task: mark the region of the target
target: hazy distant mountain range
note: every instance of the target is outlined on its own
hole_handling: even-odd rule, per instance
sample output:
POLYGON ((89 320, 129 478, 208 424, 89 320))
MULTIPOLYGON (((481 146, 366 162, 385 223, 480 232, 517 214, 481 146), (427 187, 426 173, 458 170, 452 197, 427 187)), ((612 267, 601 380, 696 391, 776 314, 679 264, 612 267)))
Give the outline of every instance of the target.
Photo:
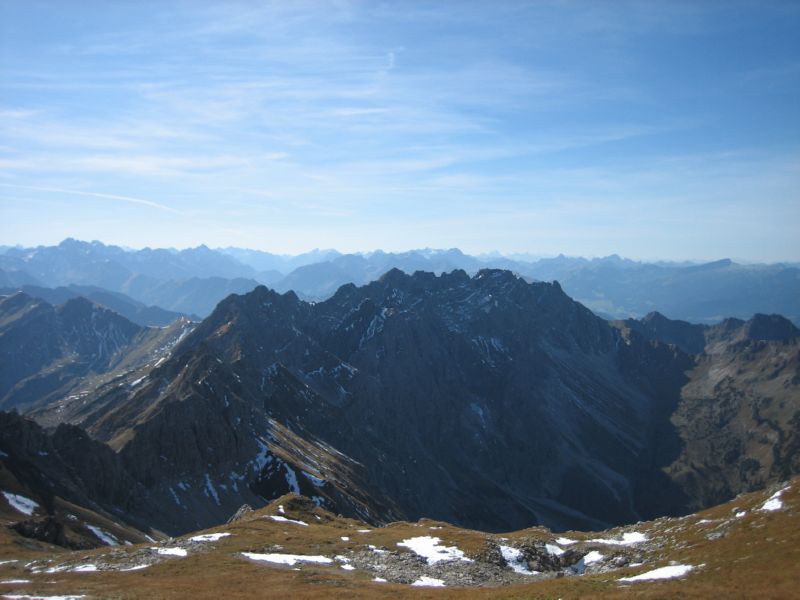
MULTIPOLYGON (((506 268, 529 280, 558 281, 566 292, 602 317, 616 319, 639 318, 655 310, 671 318, 700 323, 715 323, 726 317, 748 318, 756 313, 779 313, 800 324, 800 267, 788 264, 742 265, 727 259, 703 264, 638 262, 614 256, 594 259, 564 257, 537 259, 522 254, 507 258, 496 253, 472 257, 457 250, 414 250, 397 254, 378 251, 362 254, 342 254, 334 250, 315 250, 295 257, 239 248, 210 249, 205 246, 183 250, 165 249, 126 250, 120 247, 68 239, 57 246, 29 248, 7 247, 0 249, 0 289, 7 292, 33 285, 43 288, 94 289, 95 300, 143 325, 161 324, 165 315, 141 316, 143 308, 157 308, 189 316, 206 316, 229 293, 246 293, 261 283, 281 292, 293 290, 303 299, 319 301, 332 296, 340 286, 350 283, 362 286, 395 267, 407 273, 425 271, 441 274, 458 268, 472 275, 482 268, 506 268), (96 297, 104 291, 114 293, 115 302, 133 305, 126 313, 96 297)), ((27 287, 27 293, 55 302, 52 293, 27 287)))

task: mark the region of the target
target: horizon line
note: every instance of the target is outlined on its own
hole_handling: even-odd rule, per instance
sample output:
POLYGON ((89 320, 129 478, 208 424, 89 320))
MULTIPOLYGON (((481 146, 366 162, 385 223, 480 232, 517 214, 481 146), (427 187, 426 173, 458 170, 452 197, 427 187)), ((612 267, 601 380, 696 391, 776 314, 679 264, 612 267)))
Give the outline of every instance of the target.
POLYGON ((717 258, 704 258, 682 259, 625 256, 616 252, 602 255, 588 255, 561 253, 538 253, 534 251, 510 251, 504 252, 496 249, 475 253, 464 251, 456 245, 448 248, 428 246, 413 248, 389 250, 381 248, 343 252, 335 248, 322 248, 316 247, 297 253, 291 253, 234 245, 212 247, 204 243, 193 246, 189 245, 180 247, 170 246, 149 246, 133 247, 128 245, 107 242, 95 239, 87 240, 68 237, 55 244, 40 243, 34 246, 21 244, 0 242, 0 248, 11 249, 31 249, 57 247, 69 241, 91 245, 98 244, 107 247, 115 247, 127 252, 137 252, 145 250, 163 250, 179 252, 204 248, 227 255, 229 250, 238 250, 262 253, 288 259, 295 258, 316 252, 323 253, 334 253, 340 256, 368 256, 380 253, 392 255, 414 253, 435 252, 439 253, 456 251, 465 256, 476 258, 490 258, 494 256, 511 260, 519 260, 512 257, 523 255, 531 258, 521 262, 536 262, 555 258, 580 259, 591 261, 617 258, 621 260, 643 264, 652 263, 693 264, 699 265, 727 261, 737 264, 748 265, 791 265, 800 263, 800 258, 769 261, 761 261, 738 257, 725 256, 717 258))

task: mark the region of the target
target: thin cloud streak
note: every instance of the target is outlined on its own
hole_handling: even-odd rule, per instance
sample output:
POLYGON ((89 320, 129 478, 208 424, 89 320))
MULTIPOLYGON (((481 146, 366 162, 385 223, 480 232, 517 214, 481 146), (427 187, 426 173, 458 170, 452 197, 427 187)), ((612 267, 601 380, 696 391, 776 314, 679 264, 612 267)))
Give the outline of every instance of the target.
POLYGON ((140 205, 149 207, 179 215, 183 214, 182 212, 166 205, 151 200, 121 195, 56 188, 35 186, 20 185, 0 182, 0 186, 27 190, 79 196, 106 199, 140 205))

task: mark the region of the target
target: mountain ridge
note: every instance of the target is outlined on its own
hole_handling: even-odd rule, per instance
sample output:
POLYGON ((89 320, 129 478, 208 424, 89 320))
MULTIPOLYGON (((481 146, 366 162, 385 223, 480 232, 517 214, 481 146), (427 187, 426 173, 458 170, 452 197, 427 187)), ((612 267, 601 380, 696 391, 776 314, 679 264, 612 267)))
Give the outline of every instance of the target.
MULTIPOLYGON (((224 299, 210 316, 176 343, 162 361, 91 391, 73 420, 126 457, 148 494, 170 507, 158 528, 174 532, 223 521, 244 502, 258 506, 265 499, 299 488, 328 508, 377 522, 425 515, 491 530, 542 521, 558 529, 581 524, 591 529, 663 514, 678 514, 768 482, 799 467, 785 457, 761 464, 746 480, 727 474, 705 489, 682 462, 681 443, 696 447, 711 419, 687 420, 707 424, 697 430, 670 422, 686 406, 702 406, 704 394, 684 397, 688 384, 702 390, 708 368, 730 360, 751 371, 749 386, 776 386, 755 367, 789 349, 796 353, 797 341, 755 341, 763 355, 750 365, 752 349, 740 340, 717 353, 693 355, 621 325, 607 323, 570 298, 557 283, 529 283, 508 271, 485 269, 470 277, 466 272, 406 274, 398 269, 365 286, 343 285, 328 301, 313 303, 263 287, 224 299), (481 503, 488 492, 495 498, 496 512, 487 514, 481 503)), ((722 324, 729 339, 748 324, 732 320, 722 324)), ((790 431, 791 412, 777 412, 779 431, 790 431)), ((761 452, 761 446, 741 446, 741 463, 761 452)), ((793 361, 781 373, 792 374, 793 361)), ((742 444, 735 436, 724 443, 742 444)))

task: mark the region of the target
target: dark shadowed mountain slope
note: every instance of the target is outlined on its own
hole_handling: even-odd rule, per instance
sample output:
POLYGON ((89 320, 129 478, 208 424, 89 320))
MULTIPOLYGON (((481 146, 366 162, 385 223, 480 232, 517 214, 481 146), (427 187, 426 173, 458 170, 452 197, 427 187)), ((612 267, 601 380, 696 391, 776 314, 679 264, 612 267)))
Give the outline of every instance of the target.
POLYGON ((169 534, 221 522, 244 502, 257 505, 288 491, 301 492, 321 506, 375 522, 427 516, 474 527, 503 530, 539 523, 557 528, 596 527, 685 511, 796 471, 790 430, 799 395, 791 357, 776 377, 764 366, 797 343, 778 317, 757 317, 749 322, 730 320, 708 330, 705 351, 693 356, 651 332, 694 343, 692 327, 651 316, 645 323, 613 326, 567 296, 557 283, 529 283, 507 271, 481 270, 474 278, 459 270, 439 276, 393 270, 367 286, 344 285, 327 302, 310 303, 260 287, 247 294, 230 296, 161 360, 148 364, 134 382, 109 380, 92 388, 78 407, 62 414, 116 450, 130 475, 162 510, 151 524, 169 534), (736 455, 726 453, 744 420, 715 418, 718 375, 724 371, 734 389, 750 389, 759 404, 769 393, 780 410, 760 413, 777 426, 758 445, 741 444, 736 455), (758 460, 758 477, 697 477, 699 470, 738 469, 758 460), (728 362, 746 365, 756 350, 766 353, 744 376, 728 362), (690 410, 711 410, 710 417, 683 417, 690 410), (769 464, 760 456, 770 447, 778 450, 769 464), (771 339, 752 340, 756 332, 771 339))
POLYGON ((0 411, 0 483, 5 495, 14 494, 23 499, 17 501, 17 512, 26 511, 28 518, 23 522, 17 523, 14 529, 26 538, 75 549, 86 549, 111 544, 146 542, 144 531, 159 536, 149 527, 147 516, 158 512, 158 506, 151 503, 145 490, 128 474, 122 459, 106 445, 92 439, 80 428, 63 424, 49 432, 44 431, 38 424, 17 414, 0 411))
POLYGON ((205 501, 206 511, 191 511, 200 522, 212 522, 241 501, 244 484, 256 491, 266 478, 270 493, 311 485, 308 494, 339 510, 378 520, 424 515, 498 529, 539 522, 562 528, 580 523, 590 527, 635 520, 668 504, 671 511, 683 505, 656 467, 669 456, 650 441, 674 409, 692 359, 677 350, 636 337, 628 340, 550 283, 529 284, 506 271, 482 271, 472 279, 461 270, 438 277, 426 272, 408 276, 395 269, 367 287, 344 286, 331 300, 314 305, 260 287, 246 295, 226 298, 137 389, 104 389, 86 401, 108 406, 82 422, 94 436, 108 441, 139 468, 149 490, 158 493, 180 513, 183 503, 205 501), (650 489, 661 485, 657 506, 650 489), (253 464, 262 466, 254 478, 253 464))
POLYGON ((121 316, 82 297, 73 298, 57 306, 20 292, 0 298, 0 406, 7 409, 12 407, 32 411, 58 403, 58 409, 63 411, 66 401, 83 403, 82 398, 103 381, 132 374, 147 363, 161 358, 190 326, 188 320, 179 320, 167 328, 146 328, 138 326, 121 316))

